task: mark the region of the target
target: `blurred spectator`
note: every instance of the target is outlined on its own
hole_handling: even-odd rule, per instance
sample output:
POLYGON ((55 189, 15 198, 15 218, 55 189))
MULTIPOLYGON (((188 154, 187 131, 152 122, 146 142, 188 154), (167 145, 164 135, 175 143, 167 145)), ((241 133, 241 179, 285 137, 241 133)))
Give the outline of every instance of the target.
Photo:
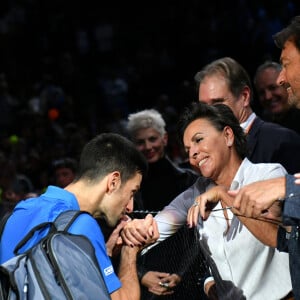
POLYGON ((11 180, 12 181, 8 182, 8 185, 3 188, 1 197, 0 220, 5 214, 6 213, 12 211, 17 203, 22 200, 29 198, 38 196, 38 194, 34 189, 32 183, 28 177, 22 174, 16 174, 11 180))
POLYGON ((102 103, 105 113, 112 114, 117 106, 120 111, 122 117, 127 116, 128 112, 128 101, 127 97, 128 89, 128 84, 126 80, 115 67, 104 67, 99 75, 97 79, 100 95, 102 98, 102 103))
POLYGON ((17 117, 17 112, 19 108, 20 110, 20 102, 12 93, 9 87, 9 85, 6 74, 3 72, 1 73, 0 74, 0 128, 0 132, 1 136, 5 136, 5 134, 11 134, 15 125, 15 124, 17 117))
POLYGON ((258 67, 255 74, 254 79, 254 83, 256 90, 259 102, 263 110, 262 113, 262 118, 269 121, 279 124, 283 126, 294 130, 300 134, 300 109, 296 108, 294 104, 289 101, 289 96, 286 87, 282 85, 278 85, 276 81, 279 74, 282 68, 280 64, 272 61, 267 61, 258 67))
POLYGON ((173 161, 178 164, 182 161, 182 157, 180 149, 180 144, 177 139, 177 129, 176 127, 178 118, 178 114, 176 108, 172 105, 168 94, 162 93, 158 97, 154 105, 154 109, 156 109, 162 116, 166 123, 166 130, 168 133, 168 142, 166 150, 168 154, 173 161))
POLYGON ((47 1, 42 4, 38 0, 22 1, 14 1, 3 0, 1 4, 0 23, 0 139, 0 150, 4 151, 8 159, 13 159, 18 172, 27 175, 39 191, 48 185, 49 161, 66 156, 77 159, 83 145, 91 136, 104 131, 112 131, 124 134, 128 114, 133 111, 155 106, 165 116, 169 135, 167 151, 171 159, 177 163, 181 158, 172 131, 172 124, 164 113, 173 116, 173 108, 179 112, 183 104, 194 99, 191 82, 196 63, 200 66, 222 55, 226 52, 243 62, 252 75, 253 66, 266 58, 277 59, 279 50, 268 42, 272 31, 299 11, 299 0, 282 1, 276 6, 266 1, 237 0, 232 2, 212 1, 203 6, 199 1, 185 2, 161 2, 157 5, 150 5, 145 9, 140 9, 138 15, 129 3, 121 3, 116 7, 114 3, 101 4, 101 9, 75 1, 71 6, 63 1, 47 1), (158 95, 163 95, 158 104, 153 101, 158 95), (17 142, 13 145, 7 142, 11 136, 17 142))
POLYGON ((17 174, 12 181, 10 185, 3 192, 3 198, 4 202, 5 200, 15 204, 21 200, 25 199, 34 195, 36 195, 34 188, 32 184, 32 183, 28 177, 22 174, 17 174))
POLYGON ((75 177, 77 170, 77 165, 78 165, 76 160, 68 157, 64 158, 60 159, 54 160, 52 164, 54 179, 54 183, 58 186, 62 188, 66 187, 66 186, 72 182, 75 177))
POLYGON ((192 170, 180 168, 169 158, 165 151, 168 143, 168 134, 166 130, 166 124, 160 113, 154 109, 147 109, 128 115, 128 129, 129 135, 135 144, 137 149, 144 154, 149 164, 148 174, 142 181, 141 187, 139 191, 136 195, 136 205, 143 209, 153 211, 159 211, 180 193, 193 184, 198 177, 192 170))

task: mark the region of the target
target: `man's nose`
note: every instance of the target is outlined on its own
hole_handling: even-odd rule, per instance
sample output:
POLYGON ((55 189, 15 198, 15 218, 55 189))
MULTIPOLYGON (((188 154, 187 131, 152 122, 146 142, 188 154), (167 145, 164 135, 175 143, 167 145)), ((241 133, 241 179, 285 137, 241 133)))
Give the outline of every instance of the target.
POLYGON ((286 84, 285 70, 283 68, 280 72, 276 81, 278 85, 283 86, 286 84))
POLYGON ((272 92, 268 90, 266 90, 264 94, 264 98, 267 100, 271 100, 273 95, 272 96, 272 92))
POLYGON ((134 205, 134 201, 135 200, 131 199, 126 207, 126 211, 127 213, 131 213, 133 211, 134 205))

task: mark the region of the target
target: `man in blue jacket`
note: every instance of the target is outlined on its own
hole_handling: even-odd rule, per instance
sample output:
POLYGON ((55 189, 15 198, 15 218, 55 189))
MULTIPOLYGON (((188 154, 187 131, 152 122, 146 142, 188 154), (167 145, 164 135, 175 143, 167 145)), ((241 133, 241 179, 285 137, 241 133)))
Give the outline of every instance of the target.
MULTIPOLYGON (((15 256, 13 252, 16 246, 33 227, 45 222, 51 222, 62 212, 68 210, 81 210, 91 213, 80 215, 73 223, 68 231, 73 234, 86 236, 94 246, 95 254, 107 288, 112 300, 140 300, 140 290, 136 267, 136 256, 142 245, 124 245, 121 250, 118 277, 115 272, 110 259, 114 245, 108 249, 101 229, 94 217, 103 217, 109 226, 113 227, 125 218, 127 213, 132 212, 134 195, 138 190, 143 176, 147 170, 147 162, 143 156, 128 139, 117 134, 109 133, 104 133, 97 136, 87 143, 82 151, 75 179, 64 188, 49 186, 44 194, 37 197, 24 200, 19 202, 14 209, 13 213, 7 221, 0 242, 0 264, 15 256)), ((149 228, 149 234, 143 242, 145 245, 156 240, 158 236, 158 231, 152 216, 148 215, 145 219, 144 225, 149 228)), ((20 252, 24 252, 43 238, 47 233, 45 229, 36 233, 25 246, 21 247, 20 252)), ((114 239, 117 241, 118 235, 114 239)))

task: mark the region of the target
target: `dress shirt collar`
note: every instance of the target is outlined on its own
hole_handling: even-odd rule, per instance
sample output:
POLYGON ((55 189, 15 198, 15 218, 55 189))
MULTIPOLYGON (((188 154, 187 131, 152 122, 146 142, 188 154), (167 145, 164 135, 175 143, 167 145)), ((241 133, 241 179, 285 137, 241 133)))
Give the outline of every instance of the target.
POLYGON ((239 189, 240 187, 244 185, 245 175, 246 175, 245 172, 247 169, 247 167, 251 165, 251 162, 246 158, 245 157, 241 164, 231 184, 230 189, 231 190, 239 189))
POLYGON ((246 134, 247 134, 253 122, 256 117, 256 114, 253 112, 248 118, 245 122, 241 123, 240 125, 243 129, 246 134))

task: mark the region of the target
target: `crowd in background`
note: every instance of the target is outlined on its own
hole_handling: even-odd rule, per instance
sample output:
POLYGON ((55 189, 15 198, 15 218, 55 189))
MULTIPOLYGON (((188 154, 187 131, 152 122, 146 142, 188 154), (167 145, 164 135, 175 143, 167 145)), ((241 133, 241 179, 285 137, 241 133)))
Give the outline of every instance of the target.
MULTIPOLYGON (((198 100, 193 78, 196 72, 212 60, 224 56, 231 56, 240 62, 252 77, 257 66, 269 58, 278 62, 279 52, 272 39, 272 35, 286 25, 292 16, 299 14, 300 6, 297 0, 283 1, 210 1, 206 3, 199 1, 162 1, 158 3, 143 3, 132 5, 125 2, 101 2, 100 7, 88 1, 39 1, 35 0, 17 1, 2 0, 0 11, 0 187, 3 195, 9 190, 24 192, 40 192, 51 183, 55 183, 53 165, 56 160, 66 157, 77 159, 84 144, 94 135, 104 131, 112 131, 127 135, 125 127, 128 114, 144 108, 155 108, 163 114, 170 135, 169 144, 170 157, 175 161, 180 161, 181 155, 176 142, 175 129, 179 111, 189 102, 198 100)), ((253 103, 254 109, 260 113, 257 103, 253 103)))

